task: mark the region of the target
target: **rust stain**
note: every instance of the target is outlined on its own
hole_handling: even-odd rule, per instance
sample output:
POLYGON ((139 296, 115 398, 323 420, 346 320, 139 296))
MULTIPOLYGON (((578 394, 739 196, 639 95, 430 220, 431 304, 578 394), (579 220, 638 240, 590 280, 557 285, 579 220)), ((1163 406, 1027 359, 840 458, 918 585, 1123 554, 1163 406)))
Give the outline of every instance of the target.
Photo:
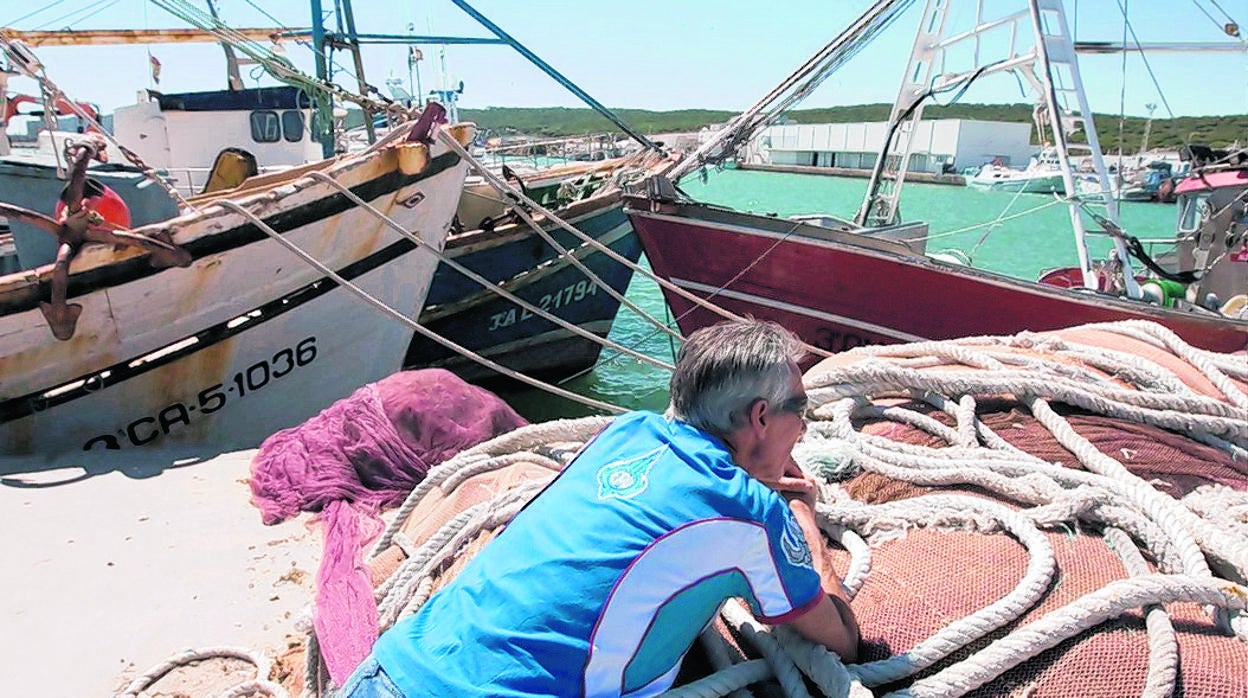
POLYGON ((202 414, 196 399, 199 392, 216 384, 224 384, 228 378, 230 368, 235 357, 235 340, 231 338, 219 342, 153 371, 155 380, 138 380, 131 384, 134 388, 123 393, 124 404, 143 405, 135 413, 119 416, 117 426, 148 413, 155 414, 169 406, 179 402, 189 408, 195 407, 189 424, 177 424, 163 440, 192 442, 201 441, 212 432, 216 414, 202 414), (134 389, 142 392, 129 395, 134 389))
MULTIPOLYGON (((76 376, 106 367, 114 361, 112 352, 102 352, 92 355, 91 349, 103 341, 112 344, 111 338, 103 339, 97 334, 78 332, 68 340, 58 341, 53 339, 43 320, 39 317, 39 322, 46 332, 48 341, 21 352, 0 357, 0 376, 21 376, 50 365, 61 366, 63 375, 76 376), (91 357, 88 361, 82 357, 91 357)), ((0 384, 0 400, 15 397, 11 388, 0 384)))
POLYGON ((230 338, 211 345, 161 368, 159 372, 161 378, 159 390, 155 394, 155 404, 161 405, 179 401, 194 400, 197 392, 204 388, 224 381, 234 356, 234 340, 230 338))
MULTIPOLYGON (((388 172, 398 168, 399 157, 397 151, 392 148, 385 148, 379 154, 375 161, 376 164, 370 168, 380 172, 388 172)), ((375 173, 370 172, 367 176, 371 176, 375 173)))

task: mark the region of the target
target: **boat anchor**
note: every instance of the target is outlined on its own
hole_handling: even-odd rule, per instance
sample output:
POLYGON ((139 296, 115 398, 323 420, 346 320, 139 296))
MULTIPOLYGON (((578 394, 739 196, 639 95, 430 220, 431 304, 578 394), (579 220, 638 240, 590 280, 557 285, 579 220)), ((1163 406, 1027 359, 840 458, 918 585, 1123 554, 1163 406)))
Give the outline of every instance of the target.
POLYGON ((138 247, 150 253, 149 262, 153 268, 188 267, 192 260, 190 253, 172 243, 170 234, 165 230, 157 237, 134 233, 108 221, 97 212, 85 207, 82 202, 87 180, 87 165, 91 159, 105 161, 102 142, 86 141, 70 145, 66 150, 73 164, 70 181, 65 190, 65 215, 58 221, 41 213, 0 202, 0 215, 13 220, 19 220, 54 235, 59 243, 52 272, 50 300, 40 303, 40 309, 54 336, 63 341, 72 338, 82 309, 81 304, 67 302, 70 264, 85 243, 112 244, 117 247, 138 247))

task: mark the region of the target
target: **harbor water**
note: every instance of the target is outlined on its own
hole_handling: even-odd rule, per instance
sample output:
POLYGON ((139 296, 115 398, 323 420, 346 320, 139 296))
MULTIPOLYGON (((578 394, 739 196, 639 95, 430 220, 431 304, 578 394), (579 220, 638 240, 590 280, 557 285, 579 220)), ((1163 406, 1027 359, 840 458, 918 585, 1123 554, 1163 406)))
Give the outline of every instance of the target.
MULTIPOLYGON (((906 184, 901 201, 902 220, 921 220, 929 222, 928 253, 955 250, 967 255, 974 266, 1020 278, 1035 279, 1045 270, 1079 263, 1067 207, 1052 196, 976 190, 965 187, 929 184, 906 184)), ((786 216, 821 213, 852 219, 868 187, 865 179, 727 169, 709 172, 704 181, 694 174, 681 183, 681 189, 697 200, 752 212, 786 216)), ((666 406, 669 372, 605 348, 595 368, 562 384, 574 392, 626 408, 661 410, 666 406)), ((670 336, 628 308, 621 308, 609 339, 671 364, 677 346, 670 336)), ((1119 206, 1122 229, 1142 240, 1173 238, 1177 214, 1175 205, 1123 201, 1119 206)), ((593 410, 534 389, 500 389, 498 393, 531 421, 592 414, 593 410)), ((626 296, 654 318, 671 324, 660 290, 651 279, 635 274, 626 296)), ((1088 245, 1092 259, 1105 259, 1113 243, 1107 236, 1091 236, 1088 245)))

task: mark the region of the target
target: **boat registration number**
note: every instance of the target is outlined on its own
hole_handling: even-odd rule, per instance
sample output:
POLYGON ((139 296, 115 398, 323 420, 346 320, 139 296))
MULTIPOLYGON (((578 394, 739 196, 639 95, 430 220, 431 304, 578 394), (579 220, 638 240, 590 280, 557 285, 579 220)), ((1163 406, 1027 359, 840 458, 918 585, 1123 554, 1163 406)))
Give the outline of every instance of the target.
MULTIPOLYGON (((554 292, 544 294, 536 304, 540 309, 547 312, 579 302, 589 296, 596 295, 598 290, 597 285, 587 279, 582 280, 554 292)), ((536 316, 526 308, 512 308, 507 310, 491 315, 488 330, 492 332, 515 324, 536 316)))
POLYGON ((125 447, 146 445, 168 435, 176 429, 189 427, 194 422, 223 409, 233 402, 259 390, 314 361, 318 355, 315 337, 308 337, 294 346, 281 349, 270 358, 261 360, 236 373, 225 383, 214 384, 198 391, 194 400, 174 402, 164 407, 154 414, 146 415, 133 420, 112 434, 101 434, 86 441, 82 450, 91 450, 98 446, 111 450, 125 447))

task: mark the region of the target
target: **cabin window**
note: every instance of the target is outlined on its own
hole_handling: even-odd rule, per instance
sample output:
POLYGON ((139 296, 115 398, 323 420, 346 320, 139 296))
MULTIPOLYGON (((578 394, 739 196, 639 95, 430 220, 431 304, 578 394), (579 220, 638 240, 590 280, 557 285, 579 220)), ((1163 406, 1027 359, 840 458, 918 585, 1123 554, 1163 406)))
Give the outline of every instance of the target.
POLYGON ((1203 219, 1210 213, 1209 193, 1192 195, 1180 203, 1179 233, 1191 234, 1199 229, 1203 219))
POLYGON ((304 135, 304 124, 302 112, 296 110, 283 111, 281 115, 282 130, 284 139, 289 142, 298 142, 302 140, 304 135))
POLYGON ((281 137, 281 124, 277 113, 272 111, 253 111, 250 115, 251 134, 254 142, 267 143, 277 142, 281 137))

